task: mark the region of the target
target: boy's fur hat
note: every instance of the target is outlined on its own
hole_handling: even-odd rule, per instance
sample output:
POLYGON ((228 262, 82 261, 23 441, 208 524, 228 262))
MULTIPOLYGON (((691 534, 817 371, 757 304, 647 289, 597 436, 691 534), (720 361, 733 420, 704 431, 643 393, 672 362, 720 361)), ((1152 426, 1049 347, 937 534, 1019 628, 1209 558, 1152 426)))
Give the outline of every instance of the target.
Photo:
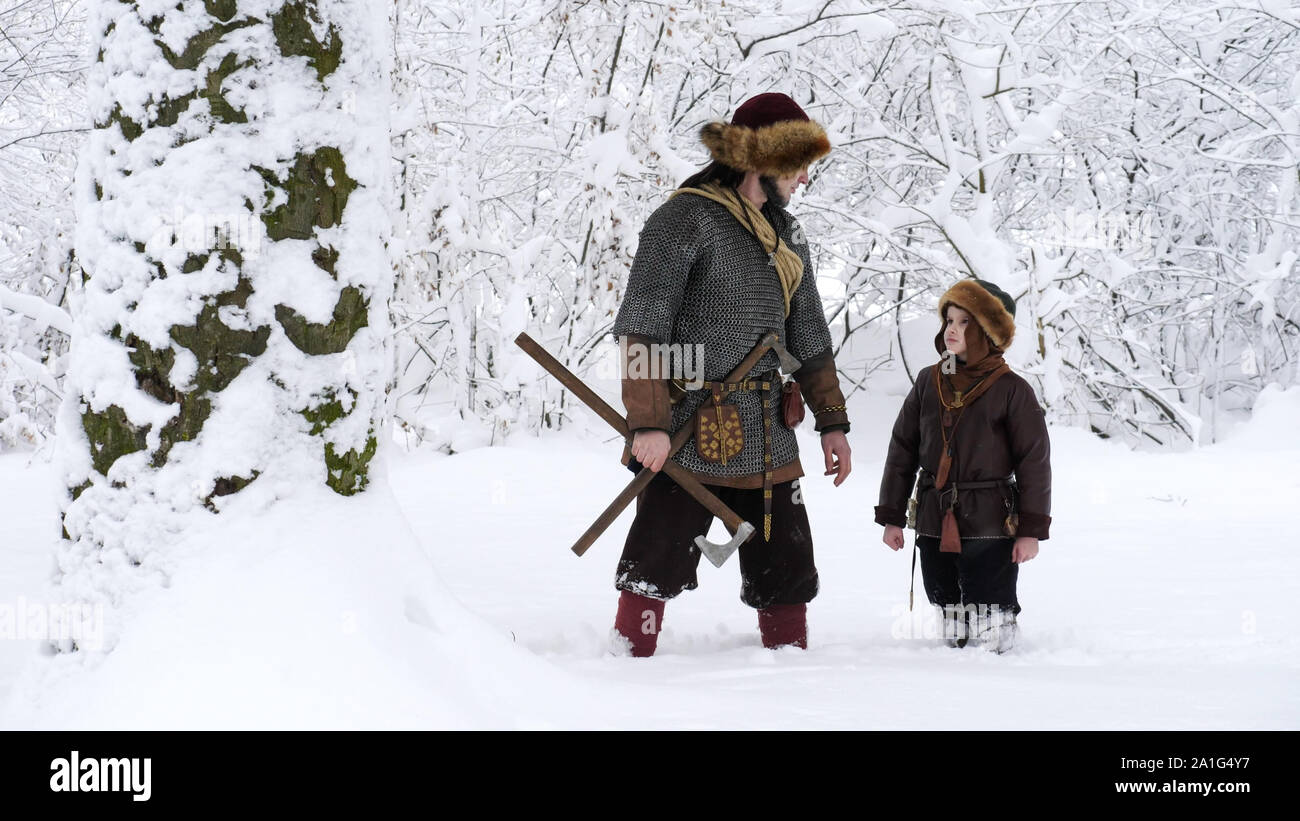
POLYGON ((975 278, 960 280, 946 291, 939 302, 939 316, 946 322, 946 310, 949 305, 955 305, 971 314, 995 346, 1002 351, 1007 350, 1015 335, 1015 302, 1012 297, 993 283, 975 278))

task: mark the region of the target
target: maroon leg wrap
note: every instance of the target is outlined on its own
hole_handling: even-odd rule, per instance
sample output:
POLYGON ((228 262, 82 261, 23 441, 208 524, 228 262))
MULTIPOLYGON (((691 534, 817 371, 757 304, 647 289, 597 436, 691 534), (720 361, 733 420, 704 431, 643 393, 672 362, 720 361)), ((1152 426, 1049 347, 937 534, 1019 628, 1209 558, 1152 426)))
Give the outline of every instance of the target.
POLYGON ((625 591, 620 592, 614 628, 630 642, 633 657, 649 657, 654 654, 662 622, 666 602, 625 591))
POLYGON ((759 627, 764 647, 771 649, 791 645, 807 650, 806 603, 793 605, 775 605, 758 611, 759 627))

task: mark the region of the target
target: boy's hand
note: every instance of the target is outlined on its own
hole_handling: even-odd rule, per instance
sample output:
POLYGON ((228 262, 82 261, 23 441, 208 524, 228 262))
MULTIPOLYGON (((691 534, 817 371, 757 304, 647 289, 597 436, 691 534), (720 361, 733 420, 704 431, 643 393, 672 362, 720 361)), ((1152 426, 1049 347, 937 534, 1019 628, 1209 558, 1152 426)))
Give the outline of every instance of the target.
POLYGON ((1039 539, 1031 537, 1020 537, 1016 539, 1013 547, 1012 560, 1015 563, 1020 563, 1028 561, 1036 557, 1039 551, 1039 539))
POLYGON ((898 551, 904 547, 904 536, 902 528, 894 525, 886 525, 883 537, 883 542, 893 550, 898 551))

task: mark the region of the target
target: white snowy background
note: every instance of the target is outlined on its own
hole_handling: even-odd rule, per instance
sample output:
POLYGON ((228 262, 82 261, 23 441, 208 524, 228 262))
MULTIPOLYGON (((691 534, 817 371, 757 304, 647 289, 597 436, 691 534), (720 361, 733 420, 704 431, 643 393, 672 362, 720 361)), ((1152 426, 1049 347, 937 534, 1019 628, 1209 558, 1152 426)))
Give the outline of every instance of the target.
POLYGON ((1300 485, 1300 295, 1297 163, 1300 152, 1300 15, 1290 3, 1140 2, 1029 6, 1006 2, 689 2, 673 6, 401 0, 394 70, 392 249, 401 262, 393 310, 398 384, 371 491, 346 500, 306 483, 268 509, 232 496, 220 517, 156 545, 166 577, 103 610, 113 652, 44 655, 38 635, 65 600, 53 584, 61 485, 52 421, 64 388, 80 272, 72 239, 72 172, 87 137, 85 0, 6 3, 0 58, 0 727, 1281 728, 1300 727, 1295 606, 1300 579, 1292 519, 1300 485), (822 592, 810 608, 810 650, 763 651, 734 566, 701 568, 701 588, 669 603, 658 655, 647 662, 610 655, 614 569, 630 511, 580 560, 566 549, 631 475, 618 465, 619 443, 509 342, 525 328, 617 405, 606 337, 643 217, 704 158, 693 134, 754 92, 789 90, 830 130, 837 151, 791 208, 810 233, 853 421, 854 475, 838 490, 822 477, 815 434, 800 435, 822 592), (1021 573, 1023 644, 1008 657, 938 646, 922 595, 907 613, 909 555, 886 550, 871 518, 888 431, 912 374, 932 358, 933 302, 943 287, 968 270, 997 281, 1020 297, 1018 341, 1008 357, 1038 388, 1053 424, 1053 536, 1021 573))
MULTIPOLYGON (((166 590, 104 618, 122 619, 120 644, 97 666, 59 656, 52 672, 36 641, 0 641, 0 691, 7 697, 2 726, 56 728, 837 728, 1294 729, 1300 725, 1296 620, 1300 559, 1285 535, 1300 485, 1299 389, 1265 391, 1253 418, 1217 444, 1175 454, 1143 453, 1074 429, 1053 427, 1054 535, 1021 571, 1022 645, 1008 656, 943 647, 918 584, 917 610, 906 611, 910 552, 890 552, 871 518, 889 426, 904 393, 901 376, 852 404, 854 473, 838 490, 817 469, 816 435, 801 431, 809 509, 823 590, 809 608, 810 650, 767 651, 759 643, 753 611, 740 602, 737 565, 701 566, 700 587, 668 603, 658 654, 648 661, 610 655, 609 632, 617 596, 611 582, 630 511, 581 559, 567 548, 631 474, 616 462, 620 446, 596 434, 529 435, 452 456, 389 446, 376 488, 351 500, 307 490, 266 516, 235 517, 176 548, 185 559, 166 590)), ((14 453, 0 457, 0 512, 7 527, 0 602, 43 603, 56 522, 53 473, 37 455, 14 453)))

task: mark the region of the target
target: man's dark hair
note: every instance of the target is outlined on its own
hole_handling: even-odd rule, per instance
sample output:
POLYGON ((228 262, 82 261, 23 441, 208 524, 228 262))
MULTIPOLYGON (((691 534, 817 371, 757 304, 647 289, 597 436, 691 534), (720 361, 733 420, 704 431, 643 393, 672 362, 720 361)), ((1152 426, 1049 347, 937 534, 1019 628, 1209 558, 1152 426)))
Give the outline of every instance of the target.
POLYGON ((697 187, 712 182, 716 182, 725 187, 736 188, 740 185, 746 173, 718 161, 712 161, 710 164, 695 174, 689 177, 680 184, 678 188, 697 187))
MULTIPOLYGON (((745 177, 745 173, 721 162, 712 161, 709 165, 682 182, 678 188, 698 187, 709 182, 716 182, 725 187, 737 189, 745 177)), ((786 229, 788 220, 780 207, 776 206, 773 198, 769 193, 768 200, 760 210, 779 234, 786 229)))

